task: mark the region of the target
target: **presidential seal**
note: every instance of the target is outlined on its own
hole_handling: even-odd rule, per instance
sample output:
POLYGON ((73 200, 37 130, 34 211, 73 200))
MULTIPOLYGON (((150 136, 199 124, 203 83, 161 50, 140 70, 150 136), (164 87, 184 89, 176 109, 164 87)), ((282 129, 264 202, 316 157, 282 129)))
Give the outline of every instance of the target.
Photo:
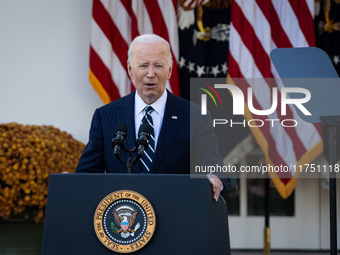
POLYGON ((103 198, 97 207, 94 216, 94 228, 97 236, 101 243, 109 249, 119 253, 131 253, 140 249, 146 245, 150 240, 154 232, 156 223, 156 219, 153 207, 145 197, 136 192, 128 190, 120 190, 112 193, 103 198))

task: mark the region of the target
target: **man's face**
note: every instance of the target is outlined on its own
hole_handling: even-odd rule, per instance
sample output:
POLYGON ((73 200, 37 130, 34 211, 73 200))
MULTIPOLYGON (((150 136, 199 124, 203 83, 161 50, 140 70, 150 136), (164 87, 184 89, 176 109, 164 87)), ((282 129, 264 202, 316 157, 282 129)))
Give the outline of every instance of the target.
POLYGON ((133 63, 128 63, 127 65, 129 74, 132 80, 134 80, 138 94, 143 100, 147 104, 151 104, 161 97, 164 92, 167 80, 171 77, 172 68, 168 62, 168 53, 166 44, 164 42, 146 43, 139 42, 135 44, 133 51, 133 63))

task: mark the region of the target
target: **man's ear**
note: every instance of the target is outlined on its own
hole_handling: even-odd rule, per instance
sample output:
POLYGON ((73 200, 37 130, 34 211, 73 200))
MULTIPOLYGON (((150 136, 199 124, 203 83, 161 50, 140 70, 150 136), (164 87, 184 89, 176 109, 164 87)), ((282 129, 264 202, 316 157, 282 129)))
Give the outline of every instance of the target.
POLYGON ((169 73, 167 79, 169 80, 171 76, 172 72, 172 66, 170 66, 169 69, 169 73))
POLYGON ((132 67, 129 62, 130 61, 127 61, 127 65, 128 73, 131 79, 134 80, 132 69, 132 67))

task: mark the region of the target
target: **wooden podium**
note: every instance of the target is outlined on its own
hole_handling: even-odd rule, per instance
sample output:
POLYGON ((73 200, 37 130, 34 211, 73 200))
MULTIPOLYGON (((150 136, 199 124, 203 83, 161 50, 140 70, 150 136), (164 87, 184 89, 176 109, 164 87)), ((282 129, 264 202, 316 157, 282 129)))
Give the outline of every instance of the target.
POLYGON ((153 235, 148 243, 142 248, 132 254, 192 255, 209 255, 230 254, 227 207, 221 197, 217 203, 213 201, 212 189, 207 179, 191 178, 187 175, 145 174, 51 174, 50 179, 42 252, 46 255, 89 254, 118 254, 104 246, 97 236, 94 226, 94 217, 98 206, 104 198, 113 192, 121 190, 128 190, 136 192, 145 197, 152 205, 156 218, 156 224, 153 235))

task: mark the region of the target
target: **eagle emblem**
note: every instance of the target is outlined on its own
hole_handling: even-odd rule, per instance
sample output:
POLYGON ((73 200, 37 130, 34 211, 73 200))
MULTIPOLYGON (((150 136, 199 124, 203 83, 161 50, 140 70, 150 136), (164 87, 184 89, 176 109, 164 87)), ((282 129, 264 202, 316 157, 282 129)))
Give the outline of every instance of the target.
POLYGON ((132 227, 134 226, 137 216, 137 211, 134 207, 126 205, 122 205, 114 209, 112 213, 113 213, 115 221, 115 225, 116 224, 118 228, 114 232, 124 238, 128 238, 130 235, 133 236, 139 228, 141 224, 137 223, 133 230, 132 227))
POLYGON ((142 194, 129 190, 118 190, 109 194, 100 201, 94 214, 94 219, 93 223, 95 232, 99 240, 104 246, 113 251, 119 253, 131 253, 140 249, 146 245, 152 237, 155 230, 156 222, 156 216, 152 205, 142 194))

